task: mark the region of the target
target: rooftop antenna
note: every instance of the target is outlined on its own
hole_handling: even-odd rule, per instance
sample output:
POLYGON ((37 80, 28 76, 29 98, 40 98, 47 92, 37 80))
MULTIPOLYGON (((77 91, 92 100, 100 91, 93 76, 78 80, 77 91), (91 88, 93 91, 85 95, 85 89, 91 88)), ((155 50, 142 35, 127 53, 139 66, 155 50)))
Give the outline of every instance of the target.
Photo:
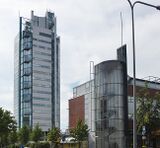
POLYGON ((90 61, 90 82, 94 77, 94 61, 90 61))
POLYGON ((18 12, 18 17, 20 17, 20 9, 18 12))
POLYGON ((92 93, 93 89, 94 86, 92 81, 94 78, 94 61, 90 61, 90 80, 89 85, 91 97, 91 112, 90 116, 91 122, 90 124, 92 133, 93 131, 93 125, 94 127, 93 121, 94 117, 92 116, 96 113, 94 113, 94 108, 93 103, 94 105, 94 99, 93 101, 94 97, 93 99, 93 93, 92 95, 93 91, 92 93))
POLYGON ((120 16, 121 26, 121 47, 123 44, 123 17, 122 12, 120 12, 120 16))

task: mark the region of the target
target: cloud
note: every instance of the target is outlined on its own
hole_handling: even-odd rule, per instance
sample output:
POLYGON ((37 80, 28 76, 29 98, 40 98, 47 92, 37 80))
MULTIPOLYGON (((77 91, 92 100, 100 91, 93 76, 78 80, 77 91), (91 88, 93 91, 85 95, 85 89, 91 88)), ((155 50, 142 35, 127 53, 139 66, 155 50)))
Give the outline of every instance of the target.
MULTIPOLYGON (((19 20, 18 19, 18 14, 25 17, 30 18, 30 11, 34 10, 35 15, 44 16, 46 10, 53 10, 57 18, 57 33, 61 38, 61 128, 64 130, 68 125, 68 114, 67 110, 68 106, 68 99, 72 98, 72 87, 76 84, 80 84, 89 80, 89 62, 93 60, 96 64, 104 60, 115 59, 116 57, 116 50, 120 45, 121 38, 120 37, 120 12, 123 12, 124 30, 124 43, 127 43, 128 51, 128 69, 130 76, 132 73, 132 60, 131 15, 129 5, 127 1, 121 0, 117 2, 117 0, 50 0, 41 0, 41 3, 37 0, 27 0, 29 1, 21 0, 1 0, 0 11, 0 15, 1 21, 0 26, 1 30, 0 39, 0 56, 1 54, 0 63, 0 104, 5 108, 13 111, 13 74, 14 38, 18 31, 19 20)), ((149 75, 159 76, 160 70, 152 65, 158 65, 159 61, 158 55, 160 54, 159 48, 160 32, 159 28, 160 24, 159 13, 153 9, 140 6, 136 6, 135 13, 136 39, 137 74, 139 78, 149 75)), ((158 0, 143 0, 146 2, 156 4, 158 0)))

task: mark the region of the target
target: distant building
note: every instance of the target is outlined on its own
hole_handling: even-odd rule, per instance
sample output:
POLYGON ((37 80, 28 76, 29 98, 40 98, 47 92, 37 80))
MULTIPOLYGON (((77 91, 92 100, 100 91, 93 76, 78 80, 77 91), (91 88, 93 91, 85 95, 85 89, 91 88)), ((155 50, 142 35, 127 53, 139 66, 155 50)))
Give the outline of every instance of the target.
POLYGON ((19 33, 15 39, 14 60, 14 113, 17 121, 18 127, 22 127, 23 125, 27 125, 33 127, 38 123, 40 127, 43 131, 47 131, 53 127, 60 127, 60 39, 57 35, 56 28, 56 18, 54 13, 50 12, 46 12, 45 17, 35 16, 32 10, 31 15, 31 19, 20 17, 19 28, 19 33))

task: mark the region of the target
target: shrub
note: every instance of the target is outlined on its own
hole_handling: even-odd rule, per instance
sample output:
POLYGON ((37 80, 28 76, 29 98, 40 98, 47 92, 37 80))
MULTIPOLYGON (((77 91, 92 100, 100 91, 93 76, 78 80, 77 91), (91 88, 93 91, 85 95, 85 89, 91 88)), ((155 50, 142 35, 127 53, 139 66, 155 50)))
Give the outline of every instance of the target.
POLYGON ((8 148, 19 148, 21 146, 19 145, 15 144, 17 145, 12 144, 7 147, 8 148))
POLYGON ((47 142, 39 142, 37 143, 30 143, 28 146, 31 148, 50 148, 50 144, 47 142))

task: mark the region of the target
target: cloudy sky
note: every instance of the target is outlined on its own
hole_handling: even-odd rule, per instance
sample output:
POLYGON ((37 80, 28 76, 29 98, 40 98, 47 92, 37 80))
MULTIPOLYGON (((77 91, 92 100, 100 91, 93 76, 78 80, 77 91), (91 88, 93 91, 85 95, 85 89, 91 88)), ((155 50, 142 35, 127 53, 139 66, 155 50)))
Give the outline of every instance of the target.
MULTIPOLYGON (((18 15, 30 18, 30 11, 34 9, 34 14, 40 16, 44 16, 46 10, 50 10, 54 11, 57 18, 57 33, 61 38, 61 127, 63 130, 67 128, 68 124, 68 99, 72 98, 72 88, 77 85, 89 80, 89 61, 94 61, 96 64, 102 61, 116 58, 116 50, 121 44, 121 39, 120 12, 123 12, 123 25, 124 43, 126 43, 128 48, 128 71, 129 75, 132 75, 132 64, 131 19, 130 7, 129 6, 127 0, 0 0, 0 106, 13 112, 13 107, 14 63, 14 38, 18 32, 19 22, 18 15)), ((153 76, 160 77, 160 70, 159 66, 160 60, 159 56, 160 54, 160 12, 152 8, 144 6, 137 5, 135 9, 136 45, 137 77, 142 78, 148 76, 153 76)), ((143 1, 157 5, 160 5, 160 1, 154 0, 145 0, 143 1)))

